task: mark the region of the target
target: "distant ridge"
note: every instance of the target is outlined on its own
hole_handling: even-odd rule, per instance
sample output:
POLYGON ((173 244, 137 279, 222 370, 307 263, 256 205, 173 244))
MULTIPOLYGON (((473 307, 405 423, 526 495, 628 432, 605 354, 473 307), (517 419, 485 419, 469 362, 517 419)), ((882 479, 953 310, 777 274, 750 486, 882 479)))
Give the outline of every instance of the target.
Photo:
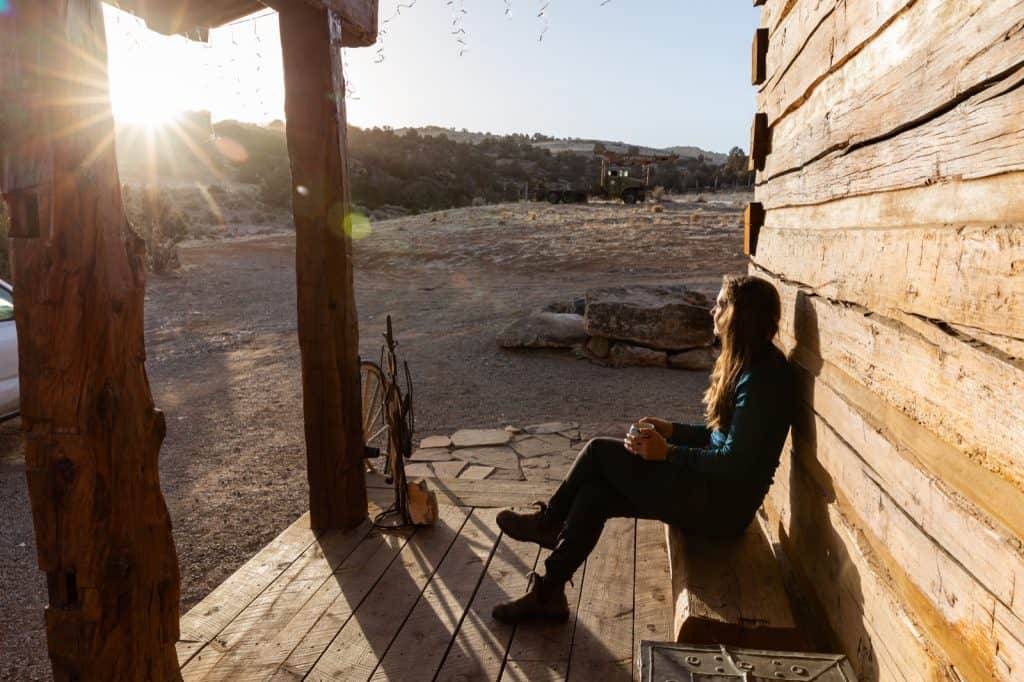
MULTIPOLYGON (((602 144, 609 151, 624 153, 631 147, 636 147, 642 154, 676 154, 683 158, 698 158, 701 154, 710 164, 724 164, 728 154, 707 151, 694 146, 676 146, 665 148, 655 148, 618 141, 574 138, 550 139, 531 142, 535 146, 556 153, 567 151, 580 154, 591 154, 595 144, 602 144)), ((486 138, 501 138, 507 135, 455 130, 438 126, 427 126, 423 127, 408 127, 395 129, 394 133, 401 134, 414 129, 420 135, 433 137, 443 135, 456 142, 477 144, 486 138)))

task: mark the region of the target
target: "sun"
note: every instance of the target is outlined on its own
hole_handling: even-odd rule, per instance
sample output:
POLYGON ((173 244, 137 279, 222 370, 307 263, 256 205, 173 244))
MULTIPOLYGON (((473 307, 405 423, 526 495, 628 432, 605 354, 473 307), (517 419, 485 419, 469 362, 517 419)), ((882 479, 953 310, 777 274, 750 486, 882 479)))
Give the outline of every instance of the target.
POLYGON ((154 128, 164 127, 178 120, 185 111, 185 103, 178 88, 174 86, 174 78, 161 78, 159 73, 143 65, 127 63, 115 66, 111 63, 111 103, 115 120, 120 122, 154 128))

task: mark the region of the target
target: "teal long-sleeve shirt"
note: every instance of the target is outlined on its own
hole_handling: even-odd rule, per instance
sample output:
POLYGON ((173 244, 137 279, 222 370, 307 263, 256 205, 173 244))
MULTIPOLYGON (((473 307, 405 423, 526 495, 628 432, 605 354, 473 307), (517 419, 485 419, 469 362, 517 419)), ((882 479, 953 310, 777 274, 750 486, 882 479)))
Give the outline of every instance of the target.
POLYGON ((770 344, 754 356, 749 368, 740 375, 736 389, 735 407, 730 426, 726 432, 712 430, 701 424, 673 424, 673 431, 669 439, 668 460, 690 470, 720 478, 749 480, 770 483, 777 468, 786 437, 792 422, 796 397, 792 372, 785 357, 777 347, 770 344))

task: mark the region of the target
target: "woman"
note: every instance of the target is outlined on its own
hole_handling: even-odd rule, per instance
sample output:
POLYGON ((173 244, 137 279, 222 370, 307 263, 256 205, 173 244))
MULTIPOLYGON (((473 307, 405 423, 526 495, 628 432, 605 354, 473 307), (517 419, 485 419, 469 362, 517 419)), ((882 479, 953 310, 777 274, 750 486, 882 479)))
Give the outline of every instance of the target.
POLYGON ((750 524, 771 483, 792 418, 794 401, 792 376, 783 353, 773 344, 780 318, 780 297, 772 284, 755 276, 726 277, 712 312, 715 335, 721 338, 721 350, 704 397, 706 425, 686 425, 652 417, 641 418, 625 439, 595 438, 581 450, 569 474, 547 504, 539 503, 539 511, 523 515, 506 509, 497 515, 498 526, 513 539, 532 542, 553 550, 545 562, 545 575, 537 576, 526 596, 494 607, 493 616, 502 622, 515 623, 531 620, 566 620, 569 614, 564 586, 596 545, 607 518, 619 517, 654 519, 675 525, 685 532, 709 536, 738 535, 750 524))

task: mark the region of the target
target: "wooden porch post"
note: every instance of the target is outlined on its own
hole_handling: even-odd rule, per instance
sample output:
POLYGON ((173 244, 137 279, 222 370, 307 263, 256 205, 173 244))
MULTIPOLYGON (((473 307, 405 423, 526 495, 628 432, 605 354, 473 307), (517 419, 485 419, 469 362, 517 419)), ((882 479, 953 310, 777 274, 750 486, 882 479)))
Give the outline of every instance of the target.
POLYGON ((19 347, 22 422, 26 441, 26 469, 40 569, 46 572, 49 598, 46 620, 49 653, 56 680, 180 680, 174 644, 178 636, 179 574, 169 515, 159 486, 158 455, 165 429, 163 415, 154 407, 144 366, 143 315, 143 243, 129 228, 123 209, 113 143, 114 129, 108 93, 106 41, 100 0, 15 0, 0 20, 0 188, 11 210, 14 299, 19 347))
POLYGON ((357 312, 354 299, 350 241, 346 221, 350 208, 346 154, 345 86, 341 58, 341 20, 335 12, 298 2, 281 5, 279 17, 285 77, 287 136, 291 165, 296 242, 298 329, 302 362, 303 398, 311 522, 314 528, 344 528, 356 525, 367 516, 367 501, 364 472, 359 375, 357 312))

